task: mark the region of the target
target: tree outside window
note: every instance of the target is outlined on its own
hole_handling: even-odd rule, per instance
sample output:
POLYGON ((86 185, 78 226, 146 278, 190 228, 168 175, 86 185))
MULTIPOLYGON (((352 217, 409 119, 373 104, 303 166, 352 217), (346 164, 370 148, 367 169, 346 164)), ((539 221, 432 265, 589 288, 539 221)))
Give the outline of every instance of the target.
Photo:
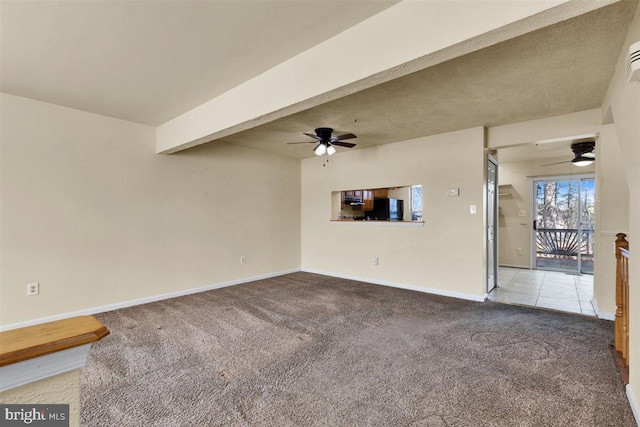
POLYGON ((422 205, 423 201, 422 190, 422 185, 411 186, 411 221, 422 221, 423 218, 422 213, 422 205))

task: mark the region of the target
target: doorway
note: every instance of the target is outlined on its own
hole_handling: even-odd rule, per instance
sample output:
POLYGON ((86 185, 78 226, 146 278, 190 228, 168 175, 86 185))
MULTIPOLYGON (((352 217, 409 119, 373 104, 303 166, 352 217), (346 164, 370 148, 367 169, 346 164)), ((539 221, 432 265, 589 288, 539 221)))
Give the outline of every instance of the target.
POLYGON ((532 264, 536 270, 560 271, 572 274, 593 274, 593 260, 595 209, 595 179, 593 174, 570 177, 556 177, 533 180, 533 207, 532 252, 532 264))

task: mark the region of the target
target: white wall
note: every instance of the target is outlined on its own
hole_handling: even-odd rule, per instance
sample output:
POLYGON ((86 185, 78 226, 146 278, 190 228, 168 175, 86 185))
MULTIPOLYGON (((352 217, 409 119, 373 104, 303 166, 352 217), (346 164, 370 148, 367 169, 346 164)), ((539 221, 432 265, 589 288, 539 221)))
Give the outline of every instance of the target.
POLYGON ((621 232, 627 233, 629 228, 629 191, 624 171, 621 166, 623 162, 614 125, 603 125, 596 146, 596 216, 594 253, 595 257, 594 274, 594 298, 600 312, 610 313, 610 317, 614 315, 616 310, 615 296, 616 264, 614 245, 616 238, 615 234, 621 232))
MULTIPOLYGON (((640 41, 640 7, 636 12, 619 58, 603 104, 603 116, 612 118, 615 128, 622 156, 624 169, 629 190, 629 218, 630 266, 630 305, 636 308, 640 306, 640 263, 637 256, 640 243, 640 170, 640 95, 640 82, 627 82, 626 61, 628 48, 631 44, 640 41)), ((633 308, 630 312, 630 385, 636 395, 640 392, 640 310, 633 308)), ((635 399, 631 402, 638 410, 638 403, 635 399)), ((640 414, 636 414, 637 419, 640 414)))
POLYGON ((0 325, 12 324, 61 314, 294 269, 300 266, 300 161, 221 143, 211 144, 171 156, 155 155, 154 128, 17 97, 1 94, 1 240, 0 325), (26 284, 40 282, 40 296, 26 297, 26 284), (240 256, 247 256, 247 264, 240 266, 240 256))
POLYGON ((323 168, 321 159, 311 158, 302 160, 302 269, 365 279, 377 282, 391 282, 471 298, 482 297, 485 288, 483 204, 484 194, 484 129, 480 127, 471 129, 349 152, 343 150, 323 168), (360 188, 381 188, 419 184, 423 185, 423 203, 424 227, 360 222, 331 222, 331 193, 338 190, 360 188), (447 197, 448 188, 460 188, 460 197, 447 197), (477 206, 477 215, 470 215, 468 207, 473 204, 477 206), (374 267, 372 257, 379 257, 380 264, 374 267))

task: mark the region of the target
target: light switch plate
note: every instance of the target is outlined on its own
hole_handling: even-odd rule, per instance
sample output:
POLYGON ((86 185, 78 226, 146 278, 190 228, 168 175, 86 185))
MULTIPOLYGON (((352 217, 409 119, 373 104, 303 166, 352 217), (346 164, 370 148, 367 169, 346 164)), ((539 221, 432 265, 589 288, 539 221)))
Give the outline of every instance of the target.
POLYGON ((459 188, 451 188, 453 189, 448 189, 447 194, 448 197, 458 197, 459 195, 459 188))
POLYGON ((470 214, 475 215, 477 212, 477 206, 475 205, 470 205, 470 214))

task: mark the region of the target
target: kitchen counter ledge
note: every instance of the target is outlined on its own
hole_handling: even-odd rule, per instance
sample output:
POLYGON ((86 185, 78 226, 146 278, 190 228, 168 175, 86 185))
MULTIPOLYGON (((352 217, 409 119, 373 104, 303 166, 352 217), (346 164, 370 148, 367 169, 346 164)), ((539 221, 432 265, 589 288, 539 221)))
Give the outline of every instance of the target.
POLYGON ((398 221, 376 220, 370 220, 368 221, 364 220, 360 220, 344 219, 342 220, 331 220, 330 222, 333 224, 352 224, 356 223, 377 226, 383 226, 387 225, 392 226, 405 226, 420 227, 424 227, 425 221, 398 221))

